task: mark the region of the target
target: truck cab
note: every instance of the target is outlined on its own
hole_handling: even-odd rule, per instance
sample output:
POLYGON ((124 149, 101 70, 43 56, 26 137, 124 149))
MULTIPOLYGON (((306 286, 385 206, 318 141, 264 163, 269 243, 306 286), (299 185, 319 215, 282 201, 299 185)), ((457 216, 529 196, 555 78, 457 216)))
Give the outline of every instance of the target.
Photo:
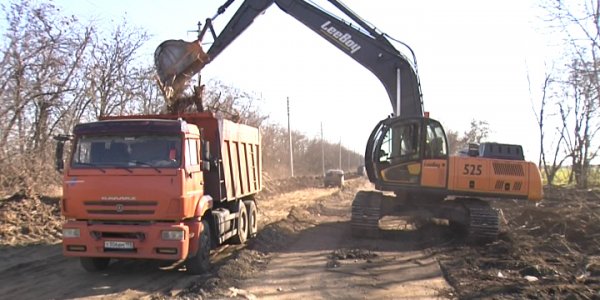
MULTIPOLYGON (((257 152, 242 151, 250 148, 259 150, 258 129, 216 118, 209 113, 199 113, 180 117, 167 115, 147 116, 113 117, 102 121, 80 124, 74 128, 72 154, 64 171, 63 196, 60 210, 67 221, 63 227, 63 251, 66 256, 81 257, 84 268, 93 271, 107 267, 111 258, 155 259, 182 263, 200 255, 206 256, 211 247, 231 238, 243 243, 249 235, 249 224, 256 224, 256 207, 252 196, 260 190, 260 160, 257 152), (232 138, 229 133, 237 130, 251 133, 232 138)), ((190 264, 196 274, 205 270, 205 261, 200 268, 190 264)))

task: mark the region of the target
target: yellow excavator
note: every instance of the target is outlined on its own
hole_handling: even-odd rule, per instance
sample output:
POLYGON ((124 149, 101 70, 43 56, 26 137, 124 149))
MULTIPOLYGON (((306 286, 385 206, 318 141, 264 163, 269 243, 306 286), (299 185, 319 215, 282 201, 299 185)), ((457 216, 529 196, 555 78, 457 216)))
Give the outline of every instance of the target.
POLYGON ((346 22, 339 17, 305 0, 245 0, 218 36, 212 25, 213 21, 231 5, 234 0, 227 0, 213 17, 206 20, 197 40, 191 43, 172 41, 166 41, 158 47, 155 53, 155 61, 160 82, 166 96, 179 94, 189 78, 200 71, 204 65, 212 61, 265 10, 274 4, 372 72, 380 81, 386 90, 393 108, 393 115, 381 121, 376 125, 368 139, 365 154, 365 167, 369 180, 375 185, 376 191, 359 191, 352 203, 351 233, 359 237, 376 237, 380 234, 379 222, 385 216, 392 216, 444 219, 464 230, 471 241, 487 241, 496 239, 499 231, 499 214, 489 203, 488 199, 523 199, 537 202, 543 198, 541 174, 535 164, 524 160, 523 148, 519 145, 495 143, 474 144, 457 156, 448 153, 448 141, 442 125, 424 112, 419 78, 415 66, 414 52, 407 45, 395 40, 370 25, 338 0, 327 0, 353 23, 346 22), (207 32, 211 32, 214 42, 205 54, 199 43, 207 32), (393 46, 391 40, 398 42, 411 51, 412 61, 393 46))

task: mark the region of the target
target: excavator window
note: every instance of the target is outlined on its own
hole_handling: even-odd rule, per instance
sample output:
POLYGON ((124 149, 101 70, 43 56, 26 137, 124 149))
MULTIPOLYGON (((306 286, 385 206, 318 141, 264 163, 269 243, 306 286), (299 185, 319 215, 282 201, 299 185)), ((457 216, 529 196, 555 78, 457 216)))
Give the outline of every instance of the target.
POLYGON ((412 120, 401 120, 381 127, 382 134, 379 135, 380 141, 378 144, 378 162, 375 167, 378 174, 384 181, 405 184, 415 184, 419 182, 420 174, 420 169, 422 132, 421 128, 423 124, 419 118, 412 120))
POLYGON ((396 125, 388 129, 382 141, 379 153, 380 154, 379 159, 380 162, 388 162, 392 164, 404 161, 416 160, 419 156, 420 143, 419 142, 419 123, 414 123, 404 123, 396 125))
POLYGON ((447 148, 445 134, 442 127, 439 123, 435 122, 428 122, 425 139, 425 147, 424 159, 443 159, 447 158, 447 148))

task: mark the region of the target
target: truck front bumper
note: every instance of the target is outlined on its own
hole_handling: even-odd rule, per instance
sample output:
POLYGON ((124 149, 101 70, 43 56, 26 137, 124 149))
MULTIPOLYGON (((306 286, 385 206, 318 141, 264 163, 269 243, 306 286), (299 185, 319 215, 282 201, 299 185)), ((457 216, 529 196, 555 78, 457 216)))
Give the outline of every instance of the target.
POLYGON ((189 250, 190 240, 196 241, 190 238, 190 229, 185 223, 173 224, 164 224, 156 223, 152 224, 134 225, 93 224, 83 221, 68 221, 63 226, 63 230, 67 229, 73 232, 79 232, 79 236, 63 237, 63 252, 64 256, 83 257, 133 258, 140 259, 179 260, 187 258, 189 250), (163 239, 163 232, 183 231, 182 239, 172 240, 163 239))

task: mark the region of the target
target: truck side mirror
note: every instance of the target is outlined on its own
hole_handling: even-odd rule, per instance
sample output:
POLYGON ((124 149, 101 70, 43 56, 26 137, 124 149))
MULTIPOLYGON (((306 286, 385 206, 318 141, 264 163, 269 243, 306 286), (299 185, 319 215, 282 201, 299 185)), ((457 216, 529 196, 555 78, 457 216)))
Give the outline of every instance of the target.
POLYGON ((201 144, 202 148, 202 159, 205 160, 210 160, 211 156, 210 147, 210 142, 205 140, 202 140, 201 144))
POLYGON ((202 170, 205 171, 210 171, 210 161, 211 157, 210 148, 210 142, 202 139, 201 144, 202 166, 202 170))
POLYGON ((55 167, 57 171, 62 173, 64 166, 63 154, 64 152, 64 141, 58 141, 56 146, 55 157, 55 167))
POLYGON ((53 137, 56 141, 57 141, 55 153, 55 169, 59 172, 63 173, 62 172, 64 169, 64 158, 63 160, 64 152, 64 146, 67 141, 71 140, 71 136, 65 135, 57 135, 53 137))
POLYGON ((210 170, 210 162, 208 161, 202 161, 202 166, 201 164, 202 171, 206 171, 209 172, 210 170))

